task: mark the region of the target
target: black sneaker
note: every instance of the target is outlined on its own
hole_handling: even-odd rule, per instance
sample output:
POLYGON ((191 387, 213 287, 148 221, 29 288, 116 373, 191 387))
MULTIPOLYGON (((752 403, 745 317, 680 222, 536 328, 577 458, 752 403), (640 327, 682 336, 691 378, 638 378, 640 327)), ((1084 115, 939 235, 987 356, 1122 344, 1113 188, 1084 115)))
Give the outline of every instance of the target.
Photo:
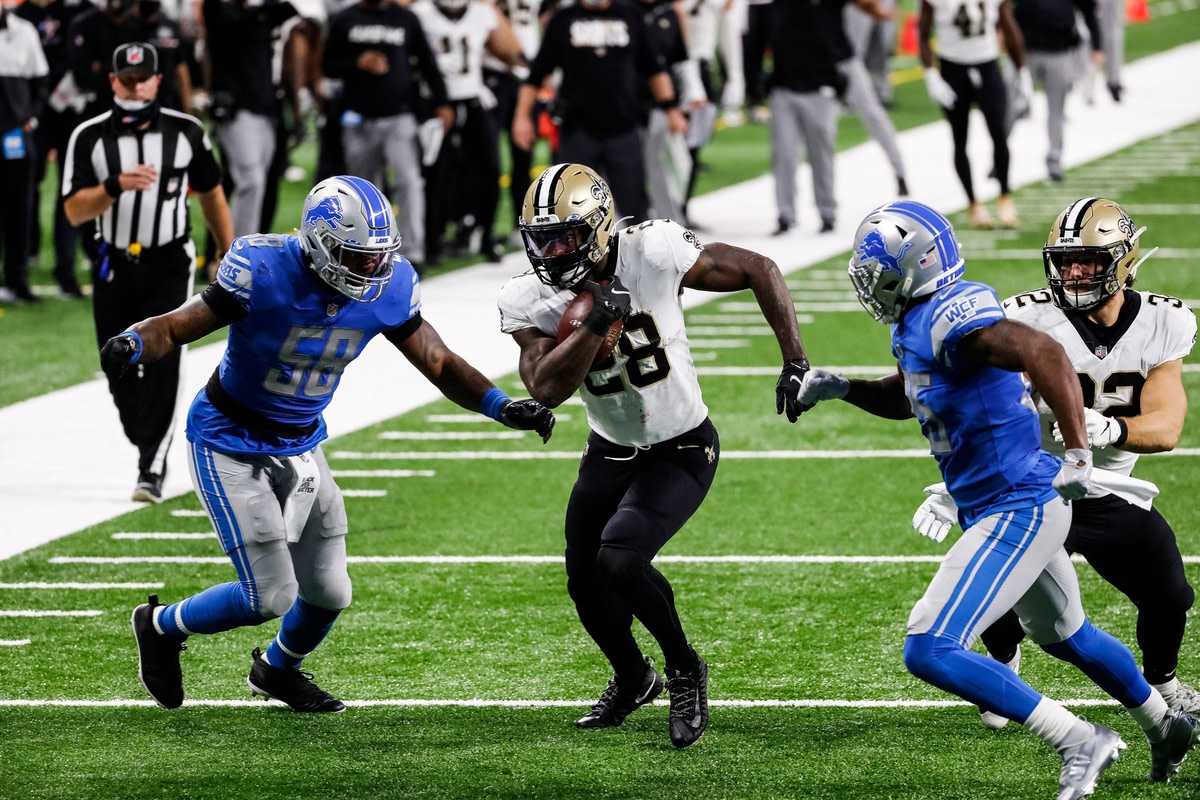
POLYGON ((623 684, 615 674, 603 694, 589 712, 575 722, 578 728, 607 728, 621 725, 627 716, 639 707, 653 701, 663 690, 663 684, 658 673, 653 667, 651 660, 647 656, 646 661, 647 670, 643 678, 637 684, 623 684))
POLYGON ((247 680, 253 695, 260 695, 282 701, 298 712, 338 713, 345 710, 345 705, 311 681, 312 674, 295 669, 279 669, 268 664, 260 648, 255 648, 252 653, 253 665, 247 680))
POLYGON ((147 472, 140 472, 137 484, 131 496, 132 501, 156 504, 162 501, 162 492, 163 476, 155 473, 147 472))
POLYGON ((178 708, 183 703, 184 693, 180 663, 180 652, 186 649, 184 642, 161 635, 153 625, 154 608, 161 606, 156 595, 150 595, 147 603, 137 606, 131 616, 131 625, 136 639, 138 651, 139 677, 144 687, 157 704, 166 709, 178 708))
POLYGON ((666 685, 670 695, 670 712, 669 717, 671 742, 678 748, 684 748, 694 743, 705 731, 709 719, 707 694, 708 678, 707 664, 697 656, 698 666, 693 670, 687 673, 668 668, 666 685))

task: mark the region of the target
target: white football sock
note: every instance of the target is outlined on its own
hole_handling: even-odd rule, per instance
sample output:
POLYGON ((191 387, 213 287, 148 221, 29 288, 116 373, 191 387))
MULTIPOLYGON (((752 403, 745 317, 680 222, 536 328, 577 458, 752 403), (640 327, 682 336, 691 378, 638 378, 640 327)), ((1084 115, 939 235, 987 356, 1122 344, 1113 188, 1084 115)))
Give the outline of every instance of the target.
POLYGON ((1023 724, 1033 733, 1060 752, 1065 749, 1079 744, 1087 740, 1093 733, 1093 727, 1058 703, 1044 696, 1023 724))

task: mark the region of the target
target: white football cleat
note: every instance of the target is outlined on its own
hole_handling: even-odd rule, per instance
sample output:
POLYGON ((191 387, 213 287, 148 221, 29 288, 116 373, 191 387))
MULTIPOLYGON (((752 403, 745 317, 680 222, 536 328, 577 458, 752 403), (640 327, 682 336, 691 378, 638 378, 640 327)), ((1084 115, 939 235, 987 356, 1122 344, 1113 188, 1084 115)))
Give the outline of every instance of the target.
MULTIPOLYGON (((993 730, 999 730, 1005 727, 1008 723, 1009 719, 993 712, 981 711, 980 713, 981 719, 985 726, 993 730)), ((1021 650, 1019 644, 1011 661, 1007 662, 999 662, 1010 668, 1014 673, 1019 674, 1021 659, 1021 650)))

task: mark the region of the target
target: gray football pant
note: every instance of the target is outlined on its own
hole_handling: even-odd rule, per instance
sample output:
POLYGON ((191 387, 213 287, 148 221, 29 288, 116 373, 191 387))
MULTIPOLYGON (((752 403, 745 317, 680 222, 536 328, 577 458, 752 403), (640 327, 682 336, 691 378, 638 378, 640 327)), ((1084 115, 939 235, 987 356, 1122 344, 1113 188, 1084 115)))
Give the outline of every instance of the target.
POLYGON ((873 87, 867 70, 860 58, 855 57, 842 61, 837 66, 839 71, 847 81, 844 100, 848 108, 858 116, 871 137, 882 147, 897 177, 905 177, 905 171, 902 157, 898 146, 896 130, 873 87))
POLYGON ((774 177, 776 198, 780 221, 790 226, 797 223, 796 197, 797 187, 796 174, 802 155, 806 152, 811 167, 815 202, 822 221, 835 221, 837 205, 834 190, 834 152, 839 106, 836 97, 817 92, 797 92, 776 87, 770 92, 769 103, 771 115, 769 123, 772 173, 774 177))
POLYGON ((275 154, 276 134, 274 124, 270 117, 241 110, 229 121, 218 125, 217 134, 234 187, 229 201, 235 237, 261 232, 263 204, 267 186, 268 171, 275 154))
POLYGON ((1061 171, 1064 136, 1065 104, 1077 71, 1077 64, 1074 51, 1048 52, 1027 50, 1026 55, 1027 63, 1034 81, 1041 84, 1046 97, 1048 114, 1047 124, 1048 142, 1046 165, 1050 172, 1061 171))
POLYGON ((401 250, 411 262, 419 264, 425 260, 425 203, 424 184, 421 172, 421 157, 417 137, 417 123, 415 115, 406 113, 387 117, 365 119, 355 127, 342 127, 342 134, 345 162, 348 173, 370 181, 379 187, 387 186, 390 199, 397 207, 397 225, 402 241, 401 250), (390 178, 385 184, 385 168, 390 178))
POLYGON ((668 160, 664 152, 669 131, 665 110, 655 109, 650 112, 647 124, 642 137, 642 145, 648 196, 651 208, 649 214, 650 218, 665 218, 683 223, 683 214, 681 206, 670 188, 671 181, 680 179, 670 174, 668 160))
MULTIPOLYGON (((862 61, 869 75, 876 95, 881 103, 890 103, 894 97, 890 78, 891 60, 894 54, 896 38, 896 22, 892 20, 877 20, 851 3, 846 3, 843 14, 844 29, 854 52, 862 61)), ((895 7, 895 0, 881 0, 880 7, 895 7)))
POLYGON ((1056 496, 1042 506, 1042 522, 1022 544, 1016 544, 1027 531, 1013 531, 1009 526, 1012 515, 1003 511, 984 518, 964 532, 946 556, 923 596, 912 610, 907 626, 908 635, 928 633, 955 638, 968 650, 981 633, 1012 607, 1033 642, 1043 646, 1063 641, 1077 632, 1085 620, 1075 568, 1063 546, 1071 523, 1072 509, 1056 496), (994 556, 1007 553, 1010 560, 1000 565, 994 556))
POLYGON ((1097 5, 1098 21, 1100 26, 1104 56, 1104 67, 1107 86, 1121 86, 1121 69, 1124 61, 1126 16, 1124 0, 1098 0, 1097 5))
POLYGON ((224 454, 197 443, 189 442, 189 467, 196 492, 207 511, 224 551, 230 558, 255 610, 266 620, 283 616, 292 606, 298 593, 309 604, 334 611, 348 607, 351 601, 351 585, 347 570, 345 537, 348 529, 343 499, 319 446, 307 455, 316 462, 319 472, 316 496, 294 542, 290 543, 285 518, 285 503, 298 481, 287 460, 266 456, 241 456, 224 454))

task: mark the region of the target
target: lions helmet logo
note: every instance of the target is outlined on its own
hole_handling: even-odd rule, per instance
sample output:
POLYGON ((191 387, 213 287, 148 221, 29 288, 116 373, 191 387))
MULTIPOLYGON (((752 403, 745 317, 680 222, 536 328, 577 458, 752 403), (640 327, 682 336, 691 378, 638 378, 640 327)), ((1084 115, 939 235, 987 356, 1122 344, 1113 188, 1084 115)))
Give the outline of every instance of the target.
POLYGON ((305 212, 304 223, 306 227, 315 226, 318 221, 324 220, 331 229, 337 229, 337 223, 344 217, 340 199, 335 195, 327 195, 322 197, 310 208, 305 212))
POLYGON ((904 272, 900 265, 901 260, 912 245, 912 241, 907 241, 902 244, 897 254, 893 254, 888 251, 884 236, 877 230, 872 230, 865 235, 857 250, 858 257, 860 262, 869 262, 874 261, 881 265, 881 273, 894 272, 899 278, 904 278, 904 272))

